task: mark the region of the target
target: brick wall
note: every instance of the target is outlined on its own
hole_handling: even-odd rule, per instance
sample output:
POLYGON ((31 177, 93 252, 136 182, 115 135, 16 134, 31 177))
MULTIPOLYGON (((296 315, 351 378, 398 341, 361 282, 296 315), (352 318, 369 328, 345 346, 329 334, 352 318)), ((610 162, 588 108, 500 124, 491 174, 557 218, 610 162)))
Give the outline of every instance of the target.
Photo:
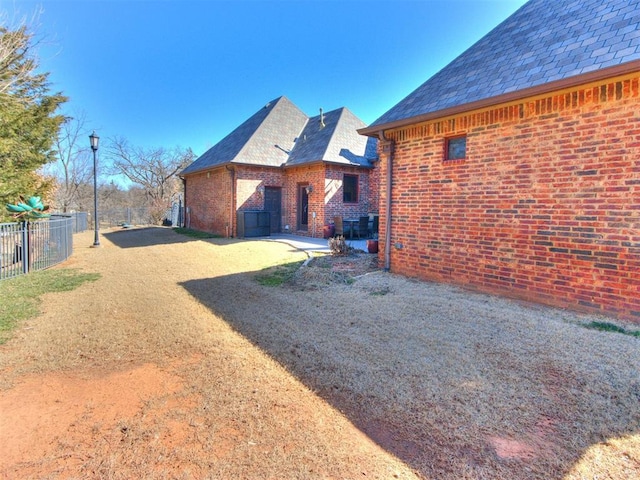
POLYGON ((381 206, 379 201, 381 172, 379 167, 376 162, 374 168, 369 172, 368 181, 369 186, 368 189, 369 194, 368 203, 368 211, 372 213, 379 213, 381 206))
POLYGON ((212 170, 208 172, 188 176, 186 182, 186 204, 189 208, 191 228, 224 236, 236 236, 237 219, 236 212, 240 210, 262 210, 264 206, 264 187, 282 187, 284 182, 282 170, 278 169, 259 167, 238 166, 233 166, 233 173, 225 167, 212 170), (232 192, 232 174, 235 179, 235 192, 232 192), (235 204, 231 203, 235 193, 235 204))
POLYGON ((378 178, 374 176, 374 184, 370 179, 372 170, 328 165, 319 162, 314 164, 284 169, 241 165, 233 165, 233 174, 225 167, 219 168, 203 173, 189 175, 186 179, 186 205, 189 209, 190 228, 209 232, 224 236, 235 236, 237 223, 236 210, 262 210, 264 206, 263 187, 282 187, 282 227, 289 224, 291 233, 307 236, 323 237, 323 227, 337 215, 352 217, 378 211, 377 200, 377 190, 378 178), (309 216, 307 229, 298 229, 297 218, 298 185, 313 185, 313 191, 309 196, 309 216), (358 175, 359 179, 359 203, 343 204, 342 179, 344 173, 358 175), (232 191, 232 174, 235 179, 235 192, 232 191), (235 201, 232 205, 232 199, 235 194, 235 201), (311 216, 315 211, 316 217, 311 216))
MULTIPOLYGON (((393 167, 391 270, 406 275, 471 286, 480 290, 581 310, 605 313, 640 322, 640 112, 639 75, 634 75, 388 132, 395 143, 393 167), (467 134, 467 154, 465 160, 443 161, 446 137, 467 134)), ((380 148, 380 211, 384 214, 387 154, 380 148)), ((380 234, 383 239, 386 222, 381 217, 380 234)))
POLYGON ((197 230, 209 232, 223 236, 231 235, 232 221, 233 216, 230 209, 232 196, 231 181, 231 173, 222 168, 211 171, 188 176, 186 180, 185 199, 185 205, 188 209, 185 218, 185 222, 188 227, 197 230))
POLYGON ((264 207, 264 187, 276 187, 281 188, 284 183, 284 176, 282 170, 272 168, 240 166, 236 166, 236 202, 235 206, 236 210, 262 210, 264 207))
POLYGON ((290 225, 290 232, 298 235, 311 236, 315 233, 315 237, 321 237, 323 230, 323 222, 325 206, 323 200, 324 166, 321 162, 309 165, 286 169, 285 187, 283 191, 283 209, 285 220, 283 225, 290 225), (308 196, 309 202, 309 212, 307 229, 299 229, 297 223, 297 215, 298 185, 311 185, 314 191, 308 196), (313 211, 316 215, 315 221, 312 216, 313 211))
MULTIPOLYGON (((236 176, 236 196, 235 211, 248 210, 262 210, 265 208, 264 197, 264 189, 267 187, 275 187, 282 188, 284 181, 284 172, 280 169, 251 166, 235 166, 236 176)), ((234 235, 237 235, 237 214, 234 219, 233 229, 234 235)))
MULTIPOLYGON (((323 237, 323 227, 333 220, 334 215, 341 215, 347 217, 353 217, 373 211, 377 211, 377 202, 374 206, 371 200, 370 176, 371 171, 352 167, 346 167, 329 164, 320 163, 286 169, 285 187, 283 191, 283 202, 285 214, 285 223, 290 225, 292 233, 305 236, 323 237), (297 229, 297 193, 299 185, 313 185, 313 191, 309 196, 309 222, 307 230, 297 229), (342 178, 345 173, 359 176, 359 201, 355 203, 343 204, 342 178), (316 213, 315 221, 311 214, 316 213)), ((372 197, 377 200, 377 189, 372 197)))
POLYGON ((377 203, 374 204, 371 198, 377 198, 377 192, 372 192, 370 181, 371 171, 354 168, 337 167, 334 165, 327 165, 325 181, 325 202, 327 206, 325 222, 332 221, 334 216, 339 216, 355 218, 361 215, 365 215, 371 212, 377 212, 377 203), (344 203, 342 183, 345 174, 358 176, 358 203, 344 203))

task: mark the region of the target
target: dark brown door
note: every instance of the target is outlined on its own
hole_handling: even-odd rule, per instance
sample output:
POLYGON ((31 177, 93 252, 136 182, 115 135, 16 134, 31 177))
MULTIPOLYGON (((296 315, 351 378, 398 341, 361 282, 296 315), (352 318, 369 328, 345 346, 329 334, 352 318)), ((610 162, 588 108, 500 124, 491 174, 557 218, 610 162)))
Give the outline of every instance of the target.
POLYGON ((281 188, 275 187, 265 187, 264 196, 264 210, 270 212, 270 233, 279 233, 281 230, 281 188))
POLYGON ((309 200, 307 190, 306 191, 307 185, 303 184, 298 186, 297 217, 297 229, 299 230, 308 231, 308 218, 309 200))

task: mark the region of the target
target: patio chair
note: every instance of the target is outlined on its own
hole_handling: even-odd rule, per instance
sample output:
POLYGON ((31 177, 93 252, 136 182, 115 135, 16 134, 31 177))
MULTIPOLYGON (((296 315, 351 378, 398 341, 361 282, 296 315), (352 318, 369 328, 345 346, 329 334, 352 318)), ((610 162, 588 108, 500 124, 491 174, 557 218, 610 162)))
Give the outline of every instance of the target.
POLYGON ((379 217, 380 216, 376 215, 374 216, 373 216, 371 232, 372 236, 374 236, 378 234, 379 232, 379 217))
POLYGON ((355 233, 358 237, 360 239, 364 237, 365 239, 368 235, 368 227, 369 217, 367 216, 360 216, 357 228, 355 231, 355 233))
POLYGON ((344 233, 343 220, 342 216, 335 216, 333 220, 335 229, 334 234, 336 236, 344 236, 344 233))

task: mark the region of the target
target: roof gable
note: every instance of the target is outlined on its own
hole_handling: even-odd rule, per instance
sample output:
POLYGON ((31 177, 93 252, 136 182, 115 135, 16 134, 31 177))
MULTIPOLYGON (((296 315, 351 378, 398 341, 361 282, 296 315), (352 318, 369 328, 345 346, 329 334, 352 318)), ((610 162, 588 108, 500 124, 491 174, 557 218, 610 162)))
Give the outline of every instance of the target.
POLYGON ((531 0, 479 41, 374 122, 371 127, 416 117, 565 79, 640 59, 640 0, 531 0))
POLYGON ((187 175, 231 163, 275 167, 297 165, 320 161, 349 165, 370 167, 372 160, 376 158, 376 140, 359 134, 357 130, 367 126, 345 107, 312 118, 308 117, 285 97, 279 97, 266 105, 181 172, 181 175, 187 175), (324 126, 321 127, 321 116, 324 126))
POLYGON ((368 138, 358 134, 357 129, 367 126, 345 107, 316 116, 310 119, 297 141, 286 164, 288 166, 298 165, 318 161, 323 161, 341 164, 361 166, 371 166, 370 160, 374 158, 367 149, 368 138))
MULTIPOLYGON (((245 145, 234 160, 235 163, 241 163, 265 166, 280 166, 286 162, 290 151, 294 146, 296 140, 308 121, 308 117, 296 106, 285 97, 281 97, 273 108, 272 114, 268 115, 257 131, 245 145)), ((265 109, 271 108, 267 105, 265 109)))
POLYGON ((268 103, 262 108, 219 142, 208 150, 189 166, 181 172, 181 175, 193 173, 229 163, 240 163, 264 166, 279 166, 285 163, 297 137, 306 124, 308 117, 290 101, 286 97, 282 96, 268 103))

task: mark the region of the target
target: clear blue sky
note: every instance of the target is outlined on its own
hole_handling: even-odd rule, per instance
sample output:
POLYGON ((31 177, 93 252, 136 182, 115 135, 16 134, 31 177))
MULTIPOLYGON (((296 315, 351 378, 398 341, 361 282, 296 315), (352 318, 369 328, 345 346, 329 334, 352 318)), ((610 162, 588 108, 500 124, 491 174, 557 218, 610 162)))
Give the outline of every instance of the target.
POLYGON ((52 87, 70 97, 63 114, 86 113, 88 129, 95 129, 101 138, 120 136, 141 147, 191 147, 199 156, 272 99, 284 95, 310 116, 318 114, 320 106, 326 111, 345 106, 368 125, 523 5, 525 0, 211 0, 187 1, 169 0, 89 0, 61 1, 0 0, 0 8, 12 18, 17 14, 31 14, 39 6, 42 10, 36 31, 46 39, 40 49, 41 70, 50 72, 52 87))

